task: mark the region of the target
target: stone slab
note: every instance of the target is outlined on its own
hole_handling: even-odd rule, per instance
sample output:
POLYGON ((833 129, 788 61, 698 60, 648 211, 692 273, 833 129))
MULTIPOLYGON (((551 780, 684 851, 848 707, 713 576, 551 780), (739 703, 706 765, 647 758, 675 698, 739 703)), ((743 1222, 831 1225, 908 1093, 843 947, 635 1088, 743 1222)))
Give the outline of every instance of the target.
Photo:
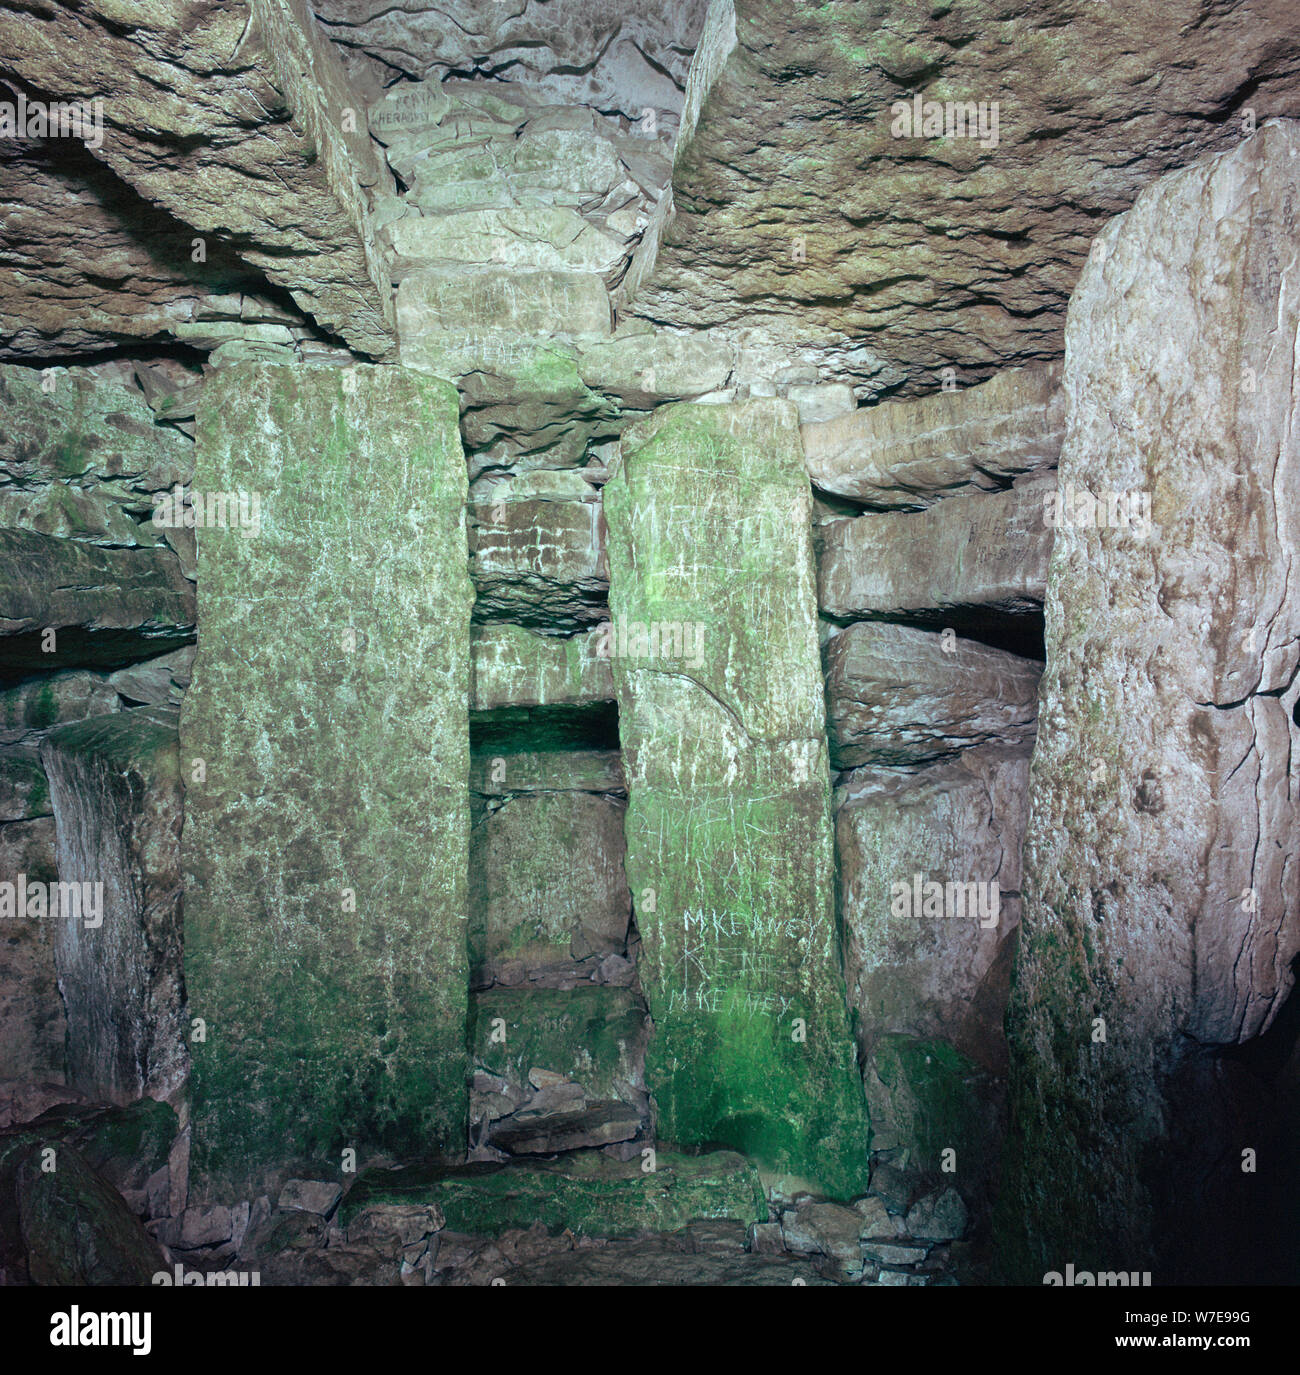
POLYGON ((647 1057, 647 1082, 657 1098, 659 1138, 684 1145, 721 1143, 743 1150, 773 1174, 807 1179, 829 1194, 848 1197, 865 1189, 868 1131, 849 1028, 835 926, 828 772, 811 543, 811 494, 803 467, 794 403, 771 400, 737 404, 668 406, 624 435, 620 468, 604 491, 611 566, 611 612, 619 650, 613 661, 629 790, 627 870, 643 945, 640 973, 657 1031, 647 1057), (683 636, 659 636, 655 659, 622 652, 640 643, 618 635, 619 624, 700 626, 689 653, 683 636))
POLYGON ((201 641, 182 717, 182 765, 186 781, 186 975, 192 1015, 206 1021, 207 1042, 195 1048, 192 1170, 201 1190, 246 1199, 262 1174, 298 1163, 306 1176, 339 1169, 342 1152, 463 1153, 466 1109, 469 614, 464 513, 466 478, 453 388, 398 367, 340 369, 238 364, 213 374, 198 412, 198 481, 215 490, 262 490, 262 529, 254 540, 221 529, 200 530, 201 641))

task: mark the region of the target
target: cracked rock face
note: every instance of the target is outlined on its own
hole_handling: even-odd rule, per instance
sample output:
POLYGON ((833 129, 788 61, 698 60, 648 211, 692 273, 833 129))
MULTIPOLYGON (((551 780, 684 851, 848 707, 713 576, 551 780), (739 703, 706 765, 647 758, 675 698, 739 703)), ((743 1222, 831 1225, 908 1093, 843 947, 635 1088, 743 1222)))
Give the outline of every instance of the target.
POLYGON ((1300 808, 1294 771, 1300 602, 1296 571, 1300 531, 1295 363, 1300 293, 1293 223, 1300 198, 1300 123, 1272 123, 1237 149, 1164 178, 1103 233, 1072 301, 1067 332, 1067 426, 1059 477, 1090 493, 1147 492, 1153 527, 1144 539, 1131 529, 1067 524, 1058 529, 1047 586, 1047 656, 1032 777, 1020 959, 1009 1020, 1022 1150, 1009 1195, 1028 1222, 1024 1274, 1043 1273, 1049 1253, 1067 1243, 1076 1264, 1144 1253, 1150 1200, 1139 1181, 1145 1151, 1168 1135, 1168 1082, 1181 1063, 1251 1039, 1267 1029, 1292 986, 1291 963, 1300 947, 1294 844, 1300 808))
POLYGON ((395 70, 412 76, 440 78, 473 72, 511 82, 527 82, 554 101, 595 106, 640 118, 644 109, 679 110, 688 67, 703 21, 706 0, 655 0, 654 5, 631 7, 622 0, 522 0, 508 5, 493 0, 411 0, 397 8, 381 0, 318 0, 315 9, 331 38, 373 70, 395 70))
POLYGON ((978 1, 930 6, 900 6, 890 0, 793 6, 780 0, 720 0, 695 60, 703 99, 687 102, 673 175, 675 210, 664 226, 656 264, 634 302, 636 311, 663 324, 761 327, 783 342, 841 340, 822 359, 872 394, 901 388, 914 395, 938 388, 942 367, 953 366, 962 385, 1003 367, 1060 356, 1066 302, 1095 233, 1161 173, 1240 142, 1247 108, 1257 121, 1293 112, 1300 81, 1300 12, 1290 0, 1232 1, 1208 9, 1195 0, 1122 8, 1079 0, 1037 0, 1007 8, 978 1), (928 138, 923 107, 920 138, 890 107, 920 95, 925 100, 985 103, 984 136, 928 138), (990 144, 993 101, 999 103, 996 147, 990 144))
POLYGON ((841 769, 868 764, 901 765, 931 762, 975 745, 1032 741, 1040 665, 979 643, 886 623, 858 622, 837 633, 824 648, 832 766, 841 769))
POLYGON ((304 0, 208 0, 185 6, 128 7, 94 0, 73 8, 40 0, 23 11, 0 12, 0 76, 38 97, 56 100, 103 100, 103 140, 86 146, 144 199, 193 227, 203 241, 228 242, 246 262, 291 292, 303 309, 365 353, 382 356, 392 345, 392 308, 386 276, 377 252, 363 187, 373 186, 382 174, 363 127, 344 115, 360 103, 347 83, 335 49, 321 37, 304 0))
POLYGON ((214 239, 205 264, 192 262, 191 228, 154 208, 79 145, 65 141, 0 139, 0 201, 5 205, 0 244, 0 357, 41 359, 66 353, 95 351, 109 344, 165 337, 177 321, 190 318, 196 302, 213 291, 231 290, 256 279, 232 252, 214 239))

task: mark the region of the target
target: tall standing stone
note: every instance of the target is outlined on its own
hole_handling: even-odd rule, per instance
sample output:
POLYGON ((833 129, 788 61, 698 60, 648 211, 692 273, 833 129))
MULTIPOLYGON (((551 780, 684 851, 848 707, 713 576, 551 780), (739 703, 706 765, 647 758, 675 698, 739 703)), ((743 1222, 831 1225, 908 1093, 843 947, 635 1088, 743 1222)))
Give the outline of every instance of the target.
POLYGON ((1270 1173, 1294 1160, 1293 1142, 1270 1154, 1220 1097, 1234 1067, 1218 1053, 1261 1036, 1292 988, 1291 964, 1300 946, 1300 893, 1294 880, 1298 807, 1296 700, 1300 649, 1300 456, 1296 377, 1300 295, 1293 225, 1300 200, 1300 123, 1268 124, 1233 150, 1158 180, 1101 233, 1069 308, 1066 358, 1067 430, 1060 462, 1060 488, 1073 493, 1051 557, 1046 604, 1047 659, 1032 768, 1022 933, 1009 1018, 1014 1126, 1001 1249, 1020 1279, 1039 1283, 1047 1271, 1155 1269, 1154 1283, 1172 1282, 1189 1256, 1233 1269, 1226 1229, 1257 1205, 1270 1173), (1121 501, 1150 504, 1150 528, 1109 520, 1121 501), (1101 500, 1106 523, 1097 524, 1079 494, 1101 500), (1259 1150, 1255 1170, 1244 1167, 1244 1150, 1259 1150))
POLYGON ((182 720, 181 767, 187 790, 184 834, 186 973, 191 1016, 205 1023, 206 1040, 194 1045, 193 1175, 208 1197, 248 1197, 276 1165, 339 1169, 342 1153, 455 1154, 463 1152, 466 1114, 469 619, 471 604, 464 513, 466 486, 455 391, 446 383, 395 367, 320 368, 242 363, 213 373, 197 417, 197 489, 260 495, 260 529, 199 529, 200 646, 182 720))
POLYGON ((771 1174, 806 1180, 821 1192, 843 1197, 866 1188, 868 1126, 849 1025, 835 923, 832 829, 811 533, 811 501, 793 403, 768 400, 728 405, 671 404, 623 436, 621 469, 606 489, 613 624, 610 638, 629 788, 627 872, 644 947, 640 973, 656 1029, 647 1054, 647 1083, 657 1098, 659 1139, 686 1146, 720 1144, 746 1152, 771 1174))

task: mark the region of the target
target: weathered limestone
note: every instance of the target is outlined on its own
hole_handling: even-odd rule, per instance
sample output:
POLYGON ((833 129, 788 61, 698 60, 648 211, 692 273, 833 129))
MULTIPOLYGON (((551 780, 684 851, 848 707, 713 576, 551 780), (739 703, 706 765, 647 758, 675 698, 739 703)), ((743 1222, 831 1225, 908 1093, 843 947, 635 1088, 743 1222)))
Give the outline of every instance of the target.
POLYGON ((1130 206, 1145 184, 1205 153, 1234 147, 1256 120, 1295 113, 1300 77, 1292 58, 1300 28, 1292 0, 1227 0, 1208 13, 1199 0, 1177 0, 1121 13, 1091 0, 1029 0, 1013 6, 899 5, 883 0, 845 5, 790 5, 787 0, 715 0, 695 54, 674 160, 672 211, 658 235, 658 259, 642 266, 633 308, 658 324, 682 328, 761 329, 775 344, 816 349, 832 374, 875 392, 888 388, 919 396, 938 389, 949 366, 962 386, 1030 360, 1060 358, 1066 304, 1099 223, 1130 206))
MULTIPOLYGON (((1005 1072, 1006 1055, 1000 1020, 1007 1000, 1010 948, 1007 943, 1019 920, 1020 844, 1026 820, 1029 750, 989 748, 965 753, 956 761, 913 771, 862 768, 850 775, 836 820, 846 975, 866 1065, 870 1065, 874 1040, 883 1033, 944 1040, 987 1070, 1005 1072)), ((886 1116, 872 1113, 873 1130, 887 1135, 886 1116)), ((878 1150, 906 1143, 876 1138, 878 1150)))
POLYGON ((179 705, 184 692, 189 685, 195 651, 195 646, 186 646, 178 650, 121 669, 109 675, 108 686, 129 704, 156 705, 179 705))
POLYGON ((513 982, 577 962, 625 952, 631 904, 622 862, 625 846, 623 831, 624 806, 614 799, 589 792, 571 791, 515 797, 485 814, 475 828, 470 851, 470 928, 471 966, 476 982, 513 982), (504 966, 516 966, 515 976, 506 978, 504 966))
POLYGON ((198 15, 188 4, 167 3, 132 12, 126 24, 118 6, 101 0, 74 8, 42 0, 33 11, 0 14, 2 69, 23 87, 62 101, 90 91, 103 98, 104 138, 91 151, 140 194, 212 240, 231 239, 244 260, 290 291, 303 309, 362 352, 380 356, 392 346, 389 284, 375 245, 363 187, 376 184, 381 173, 358 113, 361 102, 350 87, 334 48, 320 33, 305 0, 210 0, 198 15))
POLYGON ((41 369, 0 364, 0 430, 7 459, 0 473, 0 525, 111 546, 161 545, 164 541, 163 529, 133 519, 130 509, 149 508, 154 494, 191 481, 194 444, 173 428, 159 426, 141 394, 79 369, 41 369))
POLYGON ((1044 521, 1044 494, 1053 491, 1053 479, 1044 476, 1004 492, 950 498, 916 514, 872 514, 831 521, 820 527, 819 594, 821 609, 835 616, 858 617, 954 607, 987 607, 1014 614, 1038 609, 1044 595, 1053 528, 1044 521))
POLYGON ((507 620, 528 626, 579 629, 604 620, 609 579, 601 506, 595 502, 525 500, 475 505, 471 510, 470 540, 471 570, 477 595, 476 617, 487 620, 507 620))
POLYGON ((1096 494, 1147 493, 1153 530, 1068 525, 1058 531, 1047 592, 1047 656, 1025 857, 1025 909, 1008 1029, 1013 1052, 1014 1163, 1005 1192, 1008 1271, 1034 1282, 1069 1260, 1081 1268, 1139 1267, 1151 1258, 1152 1188, 1164 1193, 1183 1244, 1153 1262, 1167 1274, 1188 1262, 1189 1233, 1201 1236, 1194 1257, 1212 1267, 1221 1224, 1268 1183, 1284 1162, 1261 1151, 1256 1175, 1241 1173, 1238 1132, 1208 1096, 1193 1131, 1173 1130, 1171 1081, 1221 1049, 1252 1040, 1270 1025, 1292 986, 1291 962, 1300 948, 1300 905, 1294 873, 1298 810, 1294 710, 1300 639, 1300 459, 1295 350, 1300 314, 1293 211, 1300 193, 1300 124, 1277 121, 1226 153, 1165 177, 1104 230, 1071 302, 1067 333, 1067 426, 1060 481, 1096 494), (1229 1161, 1216 1207, 1196 1205, 1142 1170, 1212 1172, 1218 1152, 1229 1161))
POLYGON ((624 406, 646 408, 662 400, 698 397, 725 387, 734 365, 734 352, 726 343, 700 335, 649 329, 641 330, 584 346, 578 365, 583 380, 594 389, 616 395, 624 406))
POLYGON ((936 392, 916 400, 862 408, 830 420, 801 427, 807 465, 814 487, 881 507, 920 507, 967 487, 995 489, 1007 478, 1056 466, 1064 431, 1064 395, 1061 389, 1061 364, 1055 363, 1040 368, 1008 370, 977 386, 936 392))
POLYGON ((657 1031, 647 1056, 647 1083, 657 1098, 659 1138, 686 1145, 722 1142, 743 1150, 774 1174, 810 1180, 825 1193, 848 1197, 865 1186, 868 1134, 846 1012, 833 906, 833 860, 810 530, 811 503, 792 403, 770 400, 734 405, 666 407, 624 436, 621 468, 606 488, 614 623, 698 625, 703 640, 690 648, 661 637, 659 659, 614 657, 629 794, 627 872, 644 946, 640 974, 657 1031))
POLYGON ((120 664, 181 645, 193 637, 196 616, 194 586, 185 578, 175 554, 168 549, 108 549, 84 542, 20 530, 0 529, 0 637, 9 637, 4 651, 7 670, 34 674, 75 664, 120 664), (53 641, 43 633, 53 630, 53 641))
POLYGON ((886 623, 860 621, 834 634, 824 647, 831 760, 838 770, 866 764, 902 765, 929 762, 975 745, 1032 740, 1041 665, 977 642, 886 623))
POLYGON ((250 275, 246 266, 217 239, 209 242, 206 262, 194 264, 191 228, 162 215, 74 140, 24 140, 0 139, 0 201, 7 207, 0 233, 7 268, 0 282, 0 357, 38 362, 79 352, 99 353, 109 345, 167 338, 177 318, 187 318, 197 301, 223 286, 240 284, 250 275), (92 262, 111 275, 86 274, 85 267, 92 262))
POLYGON ((399 287, 397 311, 403 364, 457 383, 461 392, 464 440, 474 450, 500 445, 511 453, 542 454, 546 467, 581 466, 590 442, 616 434, 617 406, 588 387, 577 371, 578 339, 607 337, 610 329, 610 301, 599 278, 584 273, 479 271, 472 273, 427 269, 404 279, 399 287))
MULTIPOLYGON (((0 922, 0 1080, 41 1080, 64 1081, 66 1024, 63 1004, 56 982, 53 927, 49 921, 16 915, 0 922)), ((57 881, 54 819, 48 815, 0 824, 0 883, 17 884, 23 875, 27 884, 49 884, 57 881)))
POLYGON ((164 708, 144 707, 61 726, 47 737, 41 749, 56 821, 59 883, 80 885, 80 906, 51 919, 56 967, 67 1012, 67 1070, 69 1082, 90 1096, 124 1105, 145 1095, 167 1100, 179 1093, 188 1068, 182 972, 180 841, 182 795, 177 752, 176 714, 164 708))
POLYGON ((501 624, 475 626, 471 640, 473 672, 471 709, 481 711, 504 707, 567 705, 614 699, 614 686, 608 652, 601 652, 608 633, 597 629, 567 637, 540 635, 519 625, 501 624))
POLYGON ((457 1154, 464 1147, 466 1073, 469 621, 472 593, 466 569, 464 508, 466 481, 453 389, 397 367, 338 369, 238 364, 212 375, 199 410, 197 482, 216 490, 258 489, 264 493, 261 534, 253 540, 220 528, 200 530, 202 605, 200 648, 181 723, 185 782, 186 975, 191 1015, 205 1020, 208 1038, 194 1049, 194 1172, 201 1192, 245 1198, 261 1178, 296 1161, 333 1174, 343 1151, 457 1154))
POLYGON ((702 0, 675 0, 632 12, 616 0, 564 0, 543 4, 530 0, 507 9, 491 0, 452 4, 445 0, 410 0, 403 11, 394 11, 379 0, 323 0, 317 10, 330 32, 346 45, 384 63, 384 69, 430 78, 424 86, 398 86, 390 100, 399 101, 411 91, 437 90, 439 77, 476 68, 520 73, 522 82, 500 85, 502 100, 545 99, 621 110, 631 118, 639 118, 646 107, 676 111, 704 11, 702 0))

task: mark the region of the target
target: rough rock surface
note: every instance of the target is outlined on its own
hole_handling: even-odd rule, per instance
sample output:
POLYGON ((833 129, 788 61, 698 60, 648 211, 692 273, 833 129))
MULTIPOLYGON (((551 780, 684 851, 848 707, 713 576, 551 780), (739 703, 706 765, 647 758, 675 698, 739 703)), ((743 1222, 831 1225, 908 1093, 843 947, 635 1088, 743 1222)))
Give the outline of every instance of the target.
POLYGON ((40 369, 0 364, 0 438, 7 458, 0 472, 0 525, 109 546, 156 546, 165 544, 164 529, 141 517, 151 514, 154 495, 190 482, 193 464, 193 442, 173 428, 159 426, 142 393, 97 377, 82 369, 40 369))
POLYGON ((521 1126, 520 1115, 534 1120, 580 1112, 589 1106, 618 1103, 632 1107, 633 1132, 638 1118, 649 1118, 643 1075, 645 1047, 650 1030, 641 998, 629 989, 593 988, 572 990, 494 989, 475 995, 470 1039, 475 1070, 470 1123, 481 1122, 495 1138, 498 1119, 509 1119, 506 1125, 521 1126))
POLYGON ((630 635, 613 660, 629 786, 627 871, 644 948, 640 974, 657 1031, 647 1057, 647 1080, 657 1099, 659 1136, 683 1145, 722 1142, 745 1151, 773 1173, 816 1180, 832 1196, 851 1197, 867 1166, 867 1128, 846 1014, 832 899, 833 859, 810 528, 811 496, 804 471, 793 402, 768 400, 732 405, 671 404, 624 436, 621 469, 606 488, 614 625, 697 627, 689 648, 684 633, 657 636, 657 658, 630 635))
POLYGON ((56 966, 67 1013, 67 1070, 69 1082, 88 1095, 124 1105, 147 1094, 165 1100, 179 1093, 188 1068, 183 990, 180 843, 182 796, 174 710, 145 707, 62 726, 47 737, 40 753, 48 777, 57 831, 59 883, 83 885, 102 885, 94 917, 63 912, 52 923, 56 966))
POLYGON ((107 676, 83 670, 73 670, 23 678, 0 692, 0 745, 21 752, 30 760, 32 753, 50 730, 61 724, 114 712, 120 705, 120 696, 107 676))
POLYGON ((1009 939, 1019 919, 1020 842, 1025 824, 1029 751, 986 749, 966 753, 956 761, 914 771, 860 769, 851 774, 837 818, 846 972, 865 1052, 877 1033, 903 1033, 922 1038, 942 1037, 989 1070, 1005 1070, 1005 1046, 1001 1030, 1009 977, 1009 939))
POLYGON ((625 805, 614 798, 576 791, 514 797, 482 816, 471 837, 470 865, 471 905, 469 928, 471 972, 476 984, 502 977, 502 965, 520 964, 525 978, 595 957, 625 953, 631 901, 623 871, 625 805))
MULTIPOLYGON (((49 920, 21 919, 0 920, 0 1080, 51 1080, 60 1082, 64 1080, 66 1019, 56 980, 53 931, 49 920)), ((55 857, 55 828, 52 815, 0 825, 0 883, 17 883, 22 874, 28 883, 50 884, 58 879, 55 857)))
POLYGON ((1203 153, 1239 143, 1248 109, 1256 120, 1292 113, 1300 82, 1300 17, 1290 0, 1232 0, 1209 11, 1197 0, 1120 10, 1088 0, 1037 0, 1004 9, 982 3, 900 7, 891 0, 792 6, 785 0, 716 0, 695 59, 674 165, 673 209, 635 309, 661 324, 763 328, 780 343, 844 340, 823 355, 834 368, 873 391, 904 386, 919 394, 936 389, 944 365, 956 367, 963 385, 1008 366, 1060 357, 1066 302, 1100 223, 1127 208, 1147 182, 1203 153), (911 138, 890 105, 915 99, 983 103, 990 134, 993 101, 999 104, 996 147, 988 137, 911 138))
MULTIPOLYGON (((1209 1103, 1193 1136, 1172 1143, 1170 1076, 1266 1031, 1293 985, 1291 964, 1300 946, 1300 903, 1294 876, 1297 805, 1295 701, 1300 622, 1296 348, 1300 301, 1294 242, 1294 206, 1300 202, 1300 124, 1278 121, 1234 149, 1163 178, 1103 232, 1071 305, 1067 333, 1067 424, 1060 478, 1092 493, 1147 492, 1154 530, 1143 540, 1127 529, 1070 524, 1058 532, 1047 592, 1047 655, 1025 851, 1025 907, 1011 1012, 1016 1157, 1006 1193, 1010 1269, 1032 1279, 1071 1260, 1081 1268, 1138 1267, 1150 1253, 1151 1188, 1217 1133, 1209 1103)), ((1197 1220, 1202 1264, 1214 1264, 1219 1214, 1207 1208, 1197 1220)), ((1222 1212, 1241 1210, 1254 1180, 1236 1160, 1222 1212)))
POLYGON ((828 721, 832 765, 839 770, 866 764, 904 765, 932 761, 973 746, 995 743, 1009 745, 1033 739, 1041 664, 968 640, 886 623, 858 622, 834 634, 823 648, 827 685, 828 721))
POLYGON ((207 1041, 194 1047, 194 1176, 212 1194, 247 1198, 250 1179, 301 1158, 306 1175, 338 1167, 340 1152, 463 1150, 466 1076, 469 622, 472 593, 466 568, 465 473, 452 388, 397 367, 357 367, 350 390, 337 369, 240 364, 213 373, 199 409, 196 482, 215 490, 264 490, 259 537, 217 528, 199 531, 202 598, 200 648, 180 728, 185 775, 186 982, 192 1016, 206 1019, 207 1041))
POLYGON ((38 757, 29 746, 0 750, 0 822, 20 821, 52 815, 47 782, 38 757))
POLYGON ((316 11, 337 43, 407 75, 432 78, 476 69, 515 82, 559 102, 617 109, 637 119, 645 108, 679 110, 686 71, 703 19, 705 0, 661 0, 632 12, 616 0, 525 0, 506 8, 494 0, 474 0, 453 4, 446 0, 412 0, 400 11, 377 0, 320 0, 316 11))
POLYGON ((374 242, 364 188, 380 178, 359 106, 333 47, 323 38, 304 0, 204 0, 200 6, 131 7, 127 23, 117 5, 98 0, 74 8, 40 0, 26 11, 0 14, 0 73, 28 92, 62 101, 80 91, 103 98, 103 142, 91 151, 140 194, 214 240, 229 239, 247 262, 290 291, 307 312, 367 354, 382 355, 391 347, 392 312, 386 275, 374 242))
POLYGON ((78 143, 70 140, 0 139, 0 199, 6 208, 0 239, 6 270, 0 280, 0 357, 32 360, 100 350, 107 344, 164 340, 212 294, 266 286, 220 239, 211 239, 204 263, 193 262, 193 229, 146 201, 78 143), (83 271, 93 262, 95 273, 83 271))
POLYGON ((871 514, 830 521, 819 528, 819 596, 822 609, 834 616, 855 618, 959 607, 993 608, 1014 615, 1034 610, 1042 604, 1053 531, 1044 519, 1044 494, 1054 491, 1054 479, 1044 476, 1004 492, 952 497, 915 514, 871 514))
POLYGON ((1064 431, 1064 400, 1059 362, 1040 368, 1010 369, 977 386, 938 391, 915 400, 865 407, 823 422, 801 426, 808 473, 815 487, 878 507, 923 507, 966 487, 996 489, 1015 476, 1056 466, 1064 431))
POLYGON ((115 1188, 98 1175, 72 1146, 55 1145, 55 1170, 45 1170, 41 1164, 49 1139, 38 1129, 28 1128, 0 1138, 0 1282, 49 1286, 149 1286, 153 1275, 167 1268, 162 1251, 148 1235, 115 1188))
POLYGON ((4 666, 8 673, 35 673, 77 664, 118 665, 178 646, 193 638, 196 618, 194 588, 171 549, 107 549, 83 542, 22 530, 0 529, 0 637, 6 637, 4 666), (52 642, 44 635, 53 630, 52 642))
POLYGON ((575 630, 605 620, 609 578, 604 539, 604 522, 600 505, 594 502, 525 500, 475 505, 470 512, 470 568, 477 594, 475 620, 508 620, 517 624, 575 630))

